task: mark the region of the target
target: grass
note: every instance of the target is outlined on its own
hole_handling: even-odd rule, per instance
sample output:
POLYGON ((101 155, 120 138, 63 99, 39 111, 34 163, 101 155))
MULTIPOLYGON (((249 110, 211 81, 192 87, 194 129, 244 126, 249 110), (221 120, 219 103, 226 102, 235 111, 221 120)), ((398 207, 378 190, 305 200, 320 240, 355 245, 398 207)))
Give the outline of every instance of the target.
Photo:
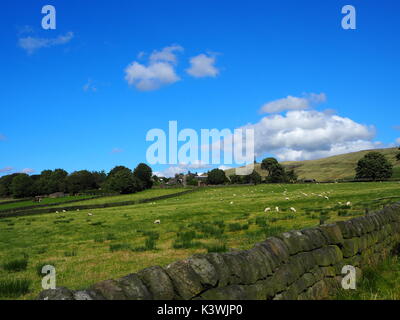
POLYGON ((28 258, 26 257, 22 257, 24 258, 14 259, 9 261, 3 264, 2 267, 5 270, 11 272, 18 272, 26 270, 26 269, 28 265, 28 258))
POLYGON ((29 290, 31 284, 31 280, 27 279, 0 279, 0 297, 12 298, 16 298, 26 294, 30 291, 29 290))
POLYGON ((399 256, 394 256, 389 258, 374 267, 365 268, 363 271, 363 279, 356 284, 356 290, 344 290, 343 288, 335 298, 339 300, 400 300, 400 260, 399 256))
POLYGON ((23 201, 12 203, 1 204, 1 201, 0 204, 0 211, 2 210, 17 209, 23 209, 26 207, 35 206, 46 205, 50 205, 54 204, 55 205, 61 202, 73 201, 80 200, 89 199, 93 197, 94 196, 87 196, 83 195, 81 196, 71 196, 56 198, 43 198, 41 202, 39 202, 31 200, 23 201))
POLYGON ((352 218, 356 214, 362 214, 367 206, 371 211, 380 209, 383 205, 400 200, 399 183, 393 182, 383 183, 358 183, 279 185, 236 186, 203 188, 197 192, 158 201, 154 204, 145 203, 128 206, 75 211, 67 211, 62 219, 55 213, 0 219, 0 261, 9 261, 20 258, 25 253, 29 255, 29 262, 25 270, 17 272, 0 269, 0 281, 26 279, 31 281, 29 292, 19 295, 18 299, 34 299, 41 290, 41 277, 38 277, 37 265, 48 261, 56 267, 57 285, 77 289, 84 288, 102 280, 121 277, 153 265, 165 265, 197 253, 248 249, 269 236, 290 230, 316 226, 320 223, 321 210, 330 222, 352 218), (342 209, 337 202, 345 203, 350 200, 352 204, 348 209, 342 209), (338 215, 339 210, 347 210, 348 215, 344 216, 338 215), (319 193, 329 195, 329 200, 318 196, 319 193), (57 220, 69 220, 69 223, 53 223, 57 220), (272 212, 264 213, 266 207, 273 208, 272 212), (291 213, 290 207, 296 208, 297 213, 291 213), (280 212, 275 212, 275 206, 281 208, 280 212), (153 224, 158 218, 162 223, 153 224), (88 217, 87 212, 92 212, 93 216, 88 217), (308 197, 303 196, 302 192, 307 193, 308 197), (290 202, 284 199, 289 196, 290 202))

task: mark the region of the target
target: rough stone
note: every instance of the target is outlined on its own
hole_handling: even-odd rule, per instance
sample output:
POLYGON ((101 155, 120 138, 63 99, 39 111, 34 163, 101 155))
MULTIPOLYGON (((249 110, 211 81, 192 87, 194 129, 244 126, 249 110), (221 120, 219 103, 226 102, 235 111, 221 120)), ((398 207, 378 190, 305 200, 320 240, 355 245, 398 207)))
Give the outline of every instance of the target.
POLYGON ((181 299, 189 300, 197 295, 202 292, 203 288, 200 277, 196 274, 189 264, 188 260, 181 260, 168 265, 165 270, 171 279, 175 290, 181 299))
POLYGON ((42 291, 39 295, 37 299, 40 300, 74 300, 74 296, 72 291, 64 287, 59 287, 55 289, 49 289, 42 291))
POLYGON ((162 268, 158 266, 148 268, 144 269, 138 272, 138 275, 150 292, 154 300, 171 300, 175 297, 173 285, 169 277, 166 272, 162 268))

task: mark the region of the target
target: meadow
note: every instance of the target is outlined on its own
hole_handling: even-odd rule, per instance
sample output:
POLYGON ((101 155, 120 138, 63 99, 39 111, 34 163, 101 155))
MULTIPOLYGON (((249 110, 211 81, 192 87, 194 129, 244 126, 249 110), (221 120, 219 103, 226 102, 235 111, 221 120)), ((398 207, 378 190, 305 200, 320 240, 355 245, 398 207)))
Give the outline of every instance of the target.
POLYGON ((82 200, 93 198, 93 196, 83 195, 79 196, 71 196, 56 198, 43 198, 40 202, 32 200, 21 201, 9 203, 3 203, 3 205, 0 201, 0 211, 4 210, 17 209, 27 207, 36 206, 58 204, 58 203, 71 201, 82 200))
MULTIPOLYGON (((55 265, 57 274, 57 286, 64 286, 74 289, 80 289, 102 280, 120 277, 153 265, 164 265, 196 253, 246 249, 269 236, 285 231, 315 226, 321 223, 347 219, 378 209, 387 204, 400 201, 399 182, 364 183, 302 184, 212 187, 202 188, 192 193, 153 202, 117 207, 56 213, 0 219, 0 299, 34 299, 41 290, 41 266, 45 264, 55 265), (160 220, 161 224, 154 224, 154 220, 160 220), (267 207, 272 209, 265 213, 267 207)), ((160 188, 128 196, 151 197, 159 195, 160 188)))

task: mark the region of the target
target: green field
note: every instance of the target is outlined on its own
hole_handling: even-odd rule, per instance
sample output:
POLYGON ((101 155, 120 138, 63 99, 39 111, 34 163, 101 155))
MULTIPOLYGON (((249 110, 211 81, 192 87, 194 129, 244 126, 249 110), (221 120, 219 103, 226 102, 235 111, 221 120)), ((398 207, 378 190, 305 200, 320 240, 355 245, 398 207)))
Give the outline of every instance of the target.
MULTIPOLYGON (((300 179, 314 179, 318 181, 333 181, 339 179, 353 179, 355 175, 355 169, 359 160, 369 152, 376 151, 384 154, 394 167, 394 173, 392 178, 400 179, 400 161, 396 160, 396 154, 400 151, 396 148, 387 148, 385 149, 368 150, 338 155, 330 157, 315 160, 293 161, 282 162, 281 164, 288 169, 294 169, 300 179)), ((260 169, 260 164, 256 164, 255 167, 256 171, 260 173, 261 176, 266 176, 267 172, 260 169)), ((227 175, 231 175, 234 174, 234 169, 230 169, 226 171, 227 175)))
MULTIPOLYGON (((249 248, 268 236, 288 230, 317 226, 321 220, 326 222, 347 219, 364 214, 367 207, 371 210, 380 209, 383 205, 400 200, 399 183, 395 182, 372 183, 303 184, 214 187, 204 188, 196 192, 159 201, 128 206, 77 211, 0 219, 0 280, 0 292, 4 292, 10 281, 23 280, 30 282, 29 292, 17 294, 13 297, 3 293, 0 297, 4 299, 12 298, 25 299, 34 298, 40 290, 41 279, 37 270, 42 263, 55 265, 57 273, 57 286, 66 286, 74 289, 85 288, 98 281, 122 276, 152 265, 165 265, 173 261, 187 257, 194 253, 249 248), (273 211, 265 213, 265 207, 270 207, 273 211), (161 224, 153 224, 156 219, 161 219, 161 224), (297 213, 290 212, 290 207, 296 208, 297 213), (17 266, 22 264, 22 270, 16 272, 17 266), (352 206, 344 205, 349 200, 352 206), (280 212, 274 212, 277 205, 280 212)), ((154 189, 136 195, 144 194, 148 197, 159 195, 160 189, 154 189)))
MULTIPOLYGON (((103 197, 95 199, 86 200, 72 203, 70 206, 89 205, 101 204, 108 203, 113 203, 129 201, 135 201, 167 195, 182 192, 188 190, 181 187, 176 188, 156 189, 145 190, 137 193, 131 194, 103 197)), ((64 205, 54 206, 56 207, 67 207, 70 205, 66 204, 64 205)))
POLYGON ((94 196, 89 196, 84 195, 80 196, 69 196, 57 198, 43 198, 41 202, 39 202, 32 200, 21 201, 12 203, 0 204, 0 211, 5 210, 35 206, 45 205, 56 204, 61 202, 65 202, 79 200, 89 199, 93 197, 94 196))

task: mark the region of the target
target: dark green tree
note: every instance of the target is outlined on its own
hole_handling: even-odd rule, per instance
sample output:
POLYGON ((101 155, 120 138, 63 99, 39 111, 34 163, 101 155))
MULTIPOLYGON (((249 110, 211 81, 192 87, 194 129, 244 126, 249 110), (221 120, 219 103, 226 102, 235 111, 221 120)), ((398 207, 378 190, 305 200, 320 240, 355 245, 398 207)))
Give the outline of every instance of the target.
POLYGON ((142 183, 145 189, 149 189, 153 186, 152 174, 153 176, 152 171, 151 167, 150 167, 144 163, 140 163, 134 170, 133 172, 134 176, 138 178, 142 183))
POLYGON ((294 169, 290 169, 292 170, 286 171, 286 173, 287 181, 293 183, 297 182, 298 178, 297 174, 295 173, 294 169))
POLYGON ((361 179, 375 180, 373 181, 387 179, 391 177, 393 173, 393 166, 386 158, 382 153, 376 152, 368 152, 363 158, 359 160, 356 169, 356 174, 355 179, 361 179))
POLYGON ((66 182, 68 191, 73 194, 93 189, 96 187, 95 180, 91 172, 90 172, 86 170, 82 170, 80 171, 76 171, 67 176, 66 182))
POLYGON ((22 198, 31 196, 33 192, 33 185, 34 183, 32 179, 29 175, 22 173, 14 177, 11 184, 11 188, 12 196, 16 198, 22 198))
POLYGON ((0 197, 7 197, 12 196, 11 184, 14 177, 15 177, 20 174, 16 173, 13 173, 15 174, 11 174, 3 176, 0 179, 0 197))
POLYGON ((124 194, 134 193, 143 190, 144 188, 142 181, 133 174, 131 170, 127 171, 128 170, 121 170, 108 177, 104 185, 104 187, 108 190, 124 194))
POLYGON ((225 174, 224 170, 218 169, 217 168, 208 172, 207 183, 213 185, 224 184, 224 183, 229 181, 225 174))
POLYGON ((263 158, 261 165, 261 169, 268 171, 268 174, 266 178, 266 182, 273 183, 283 183, 288 181, 288 176, 287 178, 286 172, 283 166, 279 164, 277 160, 274 158, 265 158, 264 160, 263 158))
POLYGON ((231 184, 242 184, 243 182, 243 176, 236 175, 232 175, 231 174, 230 179, 231 184))
POLYGON ((124 166, 116 166, 108 173, 108 177, 109 177, 116 173, 120 171, 131 171, 130 169, 124 166))
POLYGON ((256 172, 254 169, 252 173, 248 175, 242 176, 242 183, 247 183, 245 184, 251 183, 256 185, 260 183, 261 183, 261 177, 258 173, 257 170, 256 172))

